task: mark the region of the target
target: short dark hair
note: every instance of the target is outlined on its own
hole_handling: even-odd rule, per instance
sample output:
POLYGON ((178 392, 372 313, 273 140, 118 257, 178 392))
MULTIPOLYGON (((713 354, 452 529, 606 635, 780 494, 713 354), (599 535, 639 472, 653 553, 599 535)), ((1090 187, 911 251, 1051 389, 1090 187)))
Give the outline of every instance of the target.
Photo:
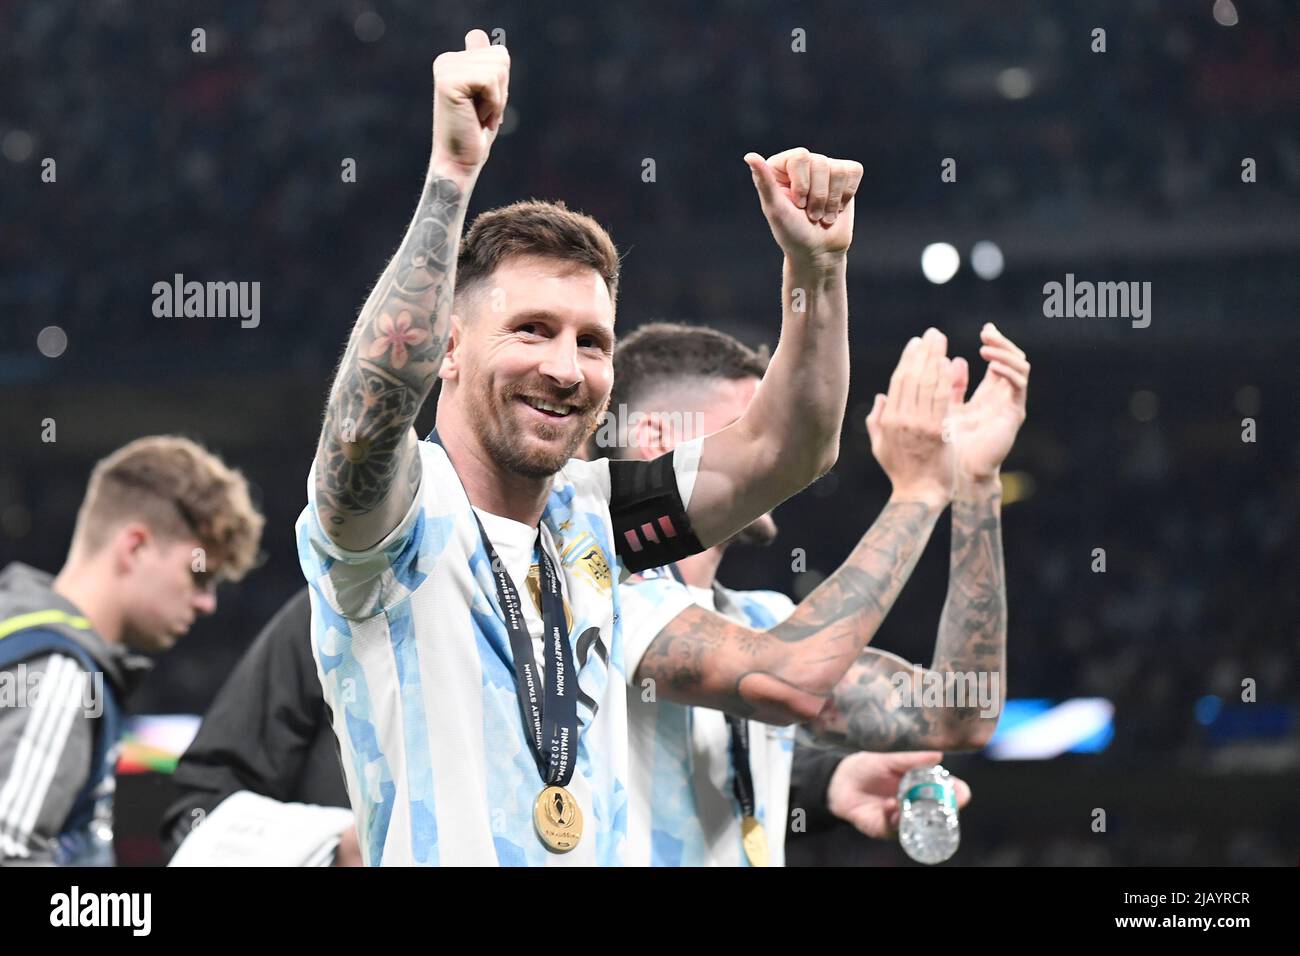
MULTIPOLYGON (((734 380, 764 377, 770 357, 768 347, 750 348, 733 336, 712 328, 681 323, 653 322, 639 327, 618 342, 614 355, 614 380, 609 407, 617 413, 624 407, 629 411, 644 411, 644 404, 654 391, 695 379, 734 380)), ((598 453, 617 456, 622 453, 615 448, 601 448, 598 453)))
POLYGON ((458 256, 455 292, 460 295, 489 277, 504 260, 516 256, 534 255, 592 267, 606 283, 612 302, 616 304, 619 278, 620 262, 618 251, 611 237, 592 217, 567 208, 562 200, 554 202, 531 199, 486 211, 477 216, 461 241, 458 256))

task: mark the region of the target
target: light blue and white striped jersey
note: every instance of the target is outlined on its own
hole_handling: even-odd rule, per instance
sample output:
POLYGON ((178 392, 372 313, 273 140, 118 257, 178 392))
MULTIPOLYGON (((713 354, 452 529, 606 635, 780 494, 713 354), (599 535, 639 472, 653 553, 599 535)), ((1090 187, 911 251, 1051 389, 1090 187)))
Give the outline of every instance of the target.
MULTIPOLYGON (((732 791, 735 772, 730 754, 730 735, 723 712, 652 699, 652 689, 632 682, 642 656, 666 623, 660 607, 678 607, 683 597, 754 629, 769 629, 784 620, 796 607, 787 596, 771 591, 734 592, 715 583, 711 592, 685 586, 663 568, 633 576, 620 586, 627 668, 631 774, 629 798, 628 864, 645 866, 748 866, 743 850, 740 805, 732 791)), ((772 866, 784 866, 784 846, 795 729, 749 721, 750 762, 755 794, 755 815, 766 831, 772 866)))
MULTIPOLYGON (((580 733, 575 773, 569 787, 584 817, 581 843, 566 855, 548 852, 534 831, 533 806, 543 786, 520 714, 511 648, 498 603, 490 565, 466 494, 442 446, 419 442, 423 478, 409 512, 386 538, 364 552, 343 551, 322 530, 316 510, 314 472, 308 477, 308 504, 296 524, 299 559, 311 589, 313 654, 341 750, 347 788, 357 819, 362 855, 369 865, 618 865, 624 862, 627 819, 627 726, 617 564, 610 513, 609 462, 572 460, 556 475, 541 523, 541 539, 560 573, 578 676, 580 733)), ((672 462, 684 505, 694 482, 700 442, 672 462)), ((680 597, 676 608, 664 605, 665 622, 690 604, 680 597)))

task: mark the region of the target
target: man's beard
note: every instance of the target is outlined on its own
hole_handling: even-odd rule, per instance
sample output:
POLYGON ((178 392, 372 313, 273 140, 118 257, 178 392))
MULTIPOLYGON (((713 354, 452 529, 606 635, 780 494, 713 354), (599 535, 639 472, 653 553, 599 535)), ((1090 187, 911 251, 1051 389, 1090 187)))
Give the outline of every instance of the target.
POLYGON ((608 398, 599 406, 554 396, 545 387, 529 388, 509 386, 495 399, 486 385, 478 399, 470 402, 470 418, 487 452, 498 466, 514 474, 533 479, 549 478, 555 475, 596 430, 608 398), (564 444, 559 450, 534 449, 509 426, 515 406, 524 395, 543 399, 549 402, 576 406, 569 416, 552 424, 544 422, 530 422, 527 427, 528 434, 549 442, 567 435, 564 444), (491 414, 494 404, 499 414, 491 414))

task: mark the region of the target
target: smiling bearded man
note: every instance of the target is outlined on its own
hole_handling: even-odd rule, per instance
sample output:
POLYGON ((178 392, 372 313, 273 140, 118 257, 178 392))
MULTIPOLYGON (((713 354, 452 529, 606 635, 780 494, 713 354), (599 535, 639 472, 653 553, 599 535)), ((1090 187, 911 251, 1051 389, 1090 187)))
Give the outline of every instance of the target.
MULTIPOLYGON (((332 388, 297 530, 299 559, 311 589, 314 657, 341 752, 362 858, 369 864, 617 865, 625 862, 628 747, 622 629, 617 583, 625 574, 677 560, 730 537, 828 470, 836 459, 848 384, 846 261, 861 165, 795 149, 769 157, 745 156, 767 223, 784 255, 781 338, 759 394, 736 423, 650 461, 589 462, 571 457, 592 431, 611 394, 619 257, 612 241, 594 220, 554 203, 530 201, 483 213, 460 241, 468 200, 495 139, 509 92, 509 54, 475 29, 463 49, 435 60, 434 145, 423 196, 404 241, 360 313, 332 388), (412 425, 435 380, 441 378, 436 431, 420 442, 412 425)), ((771 651, 734 679, 737 707, 777 722, 814 717, 862 645, 853 635, 832 648, 815 639, 771 651)), ((665 623, 690 602, 659 607, 665 623)))

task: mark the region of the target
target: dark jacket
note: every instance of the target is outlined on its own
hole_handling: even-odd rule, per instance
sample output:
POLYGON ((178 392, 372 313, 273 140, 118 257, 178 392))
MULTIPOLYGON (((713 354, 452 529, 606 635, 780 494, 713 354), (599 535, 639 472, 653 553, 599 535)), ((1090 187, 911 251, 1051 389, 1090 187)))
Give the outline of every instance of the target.
POLYGON ((282 802, 306 803, 347 808, 349 803, 334 734, 312 656, 308 589, 303 588, 269 621, 230 676, 204 718, 197 735, 179 762, 173 779, 182 793, 165 814, 161 833, 169 857, 193 826, 229 796, 244 789, 282 802))
POLYGON ((880 845, 865 836, 850 824, 837 818, 829 809, 827 799, 830 780, 846 752, 798 745, 794 752, 791 782, 790 807, 806 808, 806 815, 798 828, 790 826, 786 846, 786 865, 791 867, 808 866, 858 866, 869 864, 873 850, 880 845))

